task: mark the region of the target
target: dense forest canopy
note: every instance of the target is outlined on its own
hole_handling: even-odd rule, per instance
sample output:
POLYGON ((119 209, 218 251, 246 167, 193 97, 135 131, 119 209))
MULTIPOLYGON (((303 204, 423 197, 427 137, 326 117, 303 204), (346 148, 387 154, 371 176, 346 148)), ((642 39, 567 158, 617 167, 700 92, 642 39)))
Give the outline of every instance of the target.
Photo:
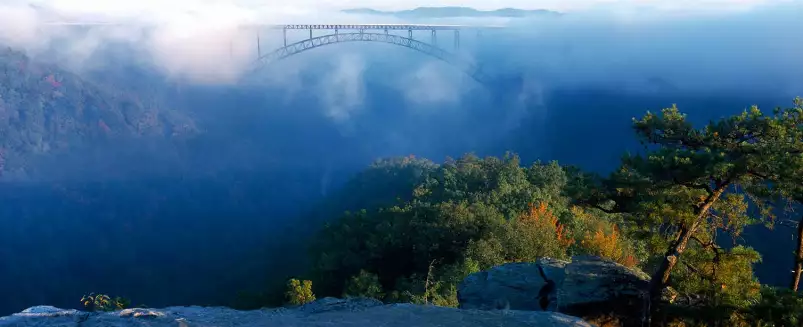
POLYGON ((290 293, 277 295, 265 294, 261 301, 295 301, 312 296, 367 296, 390 302, 414 302, 456 307, 456 285, 468 274, 509 262, 531 262, 541 257, 566 258, 579 254, 597 255, 652 274, 652 318, 655 324, 672 320, 713 325, 798 325, 803 314, 803 297, 794 294, 800 279, 800 250, 789 256, 790 267, 796 267, 790 278, 791 290, 762 285, 752 271, 762 256, 749 245, 735 242, 746 226, 764 223, 771 226, 779 212, 775 209, 798 202, 803 145, 803 100, 796 99, 792 108, 766 113, 755 107, 695 128, 675 106, 633 121, 633 130, 646 147, 638 153, 623 156, 621 167, 607 177, 555 162, 524 165, 516 154, 484 158, 468 155, 439 164, 413 156, 379 161, 351 183, 387 181, 398 197, 375 194, 374 184, 350 185, 357 198, 367 198, 365 210, 349 211, 337 219, 328 221, 312 242, 310 268, 303 287, 294 279, 290 293), (667 286, 673 295, 670 302, 661 302, 667 286), (731 241, 721 241, 723 232, 731 241))

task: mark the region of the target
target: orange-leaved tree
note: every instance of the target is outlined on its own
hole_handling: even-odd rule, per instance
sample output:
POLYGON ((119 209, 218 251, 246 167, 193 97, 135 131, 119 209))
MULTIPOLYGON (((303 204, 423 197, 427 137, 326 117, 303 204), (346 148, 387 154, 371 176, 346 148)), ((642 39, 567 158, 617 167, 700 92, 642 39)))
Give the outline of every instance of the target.
POLYGON ((571 232, 563 225, 549 208, 546 202, 541 202, 537 205, 531 204, 528 210, 509 223, 508 251, 512 254, 510 261, 533 261, 540 257, 564 258, 568 249, 574 242, 571 232))
POLYGON ((580 243, 580 247, 590 254, 613 260, 628 267, 635 267, 638 263, 638 261, 630 249, 622 242, 621 235, 618 228, 614 225, 608 234, 601 226, 593 232, 586 231, 580 243))

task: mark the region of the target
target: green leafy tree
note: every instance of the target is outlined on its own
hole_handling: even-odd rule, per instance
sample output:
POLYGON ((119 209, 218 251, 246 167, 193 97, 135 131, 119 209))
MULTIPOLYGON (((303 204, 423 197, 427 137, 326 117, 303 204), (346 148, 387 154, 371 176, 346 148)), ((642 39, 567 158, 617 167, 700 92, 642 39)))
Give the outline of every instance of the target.
POLYGON ((390 301, 420 297, 423 302, 456 304, 456 285, 465 275, 444 272, 449 269, 463 271, 454 267, 484 267, 514 261, 532 261, 541 256, 565 257, 570 238, 560 219, 567 215, 566 200, 562 193, 566 180, 563 169, 557 163, 543 164, 537 163, 529 167, 522 167, 517 156, 510 154, 503 158, 481 158, 471 155, 448 161, 430 172, 410 190, 414 196, 405 203, 347 214, 324 227, 311 251, 316 254, 314 276, 323 294, 341 295, 348 287, 347 282, 362 270, 375 273, 382 288, 390 301), (544 212, 534 216, 530 213, 532 204, 543 204, 544 212), (437 269, 431 269, 432 262, 437 262, 437 269))
POLYGON ((287 284, 286 298, 289 304, 294 305, 302 305, 310 302, 315 301, 316 298, 313 292, 312 287, 312 281, 306 280, 301 281, 297 279, 290 279, 287 284))
POLYGON ((468 259, 449 265, 437 265, 435 261, 431 262, 430 270, 424 275, 414 274, 408 278, 401 278, 397 281, 396 288, 388 298, 390 302, 407 302, 419 304, 432 304, 437 306, 456 307, 459 305, 457 298, 457 285, 467 276, 472 273, 479 271, 477 264, 468 259))
POLYGON ((377 275, 361 269, 360 273, 352 277, 346 285, 346 289, 344 292, 344 297, 367 297, 382 300, 384 296, 383 290, 377 275))

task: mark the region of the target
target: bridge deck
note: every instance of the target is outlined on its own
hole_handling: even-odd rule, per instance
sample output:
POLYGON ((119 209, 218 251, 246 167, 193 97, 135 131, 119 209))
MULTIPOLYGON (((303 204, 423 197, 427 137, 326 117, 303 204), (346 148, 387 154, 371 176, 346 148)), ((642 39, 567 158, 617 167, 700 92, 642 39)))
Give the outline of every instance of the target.
MULTIPOLYGON (((490 29, 503 28, 503 26, 473 25, 446 25, 424 24, 286 24, 282 25, 272 24, 241 24, 240 27, 257 27, 271 29, 304 30, 443 30, 490 29)), ((67 21, 61 22, 46 22, 45 25, 62 26, 124 26, 124 23, 104 22, 71 22, 67 21)))
POLYGON ((255 26, 261 26, 272 29, 310 30, 448 30, 477 29, 502 28, 502 26, 472 25, 445 25, 423 24, 289 24, 287 25, 252 25, 255 26))

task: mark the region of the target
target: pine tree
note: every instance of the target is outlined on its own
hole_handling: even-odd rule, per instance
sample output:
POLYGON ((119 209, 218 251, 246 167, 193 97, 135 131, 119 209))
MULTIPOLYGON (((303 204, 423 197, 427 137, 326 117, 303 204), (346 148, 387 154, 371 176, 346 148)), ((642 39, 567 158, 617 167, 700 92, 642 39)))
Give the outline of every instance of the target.
MULTIPOLYGON (((701 129, 696 129, 674 105, 658 114, 647 113, 642 119, 634 120, 634 128, 645 149, 644 154, 624 156, 622 167, 604 182, 585 179, 607 187, 606 191, 585 192, 581 198, 599 208, 610 211, 629 212, 636 225, 645 226, 666 239, 665 248, 653 275, 650 286, 650 295, 653 301, 659 300, 663 290, 669 284, 671 274, 692 241, 699 247, 709 248, 717 230, 724 230, 736 235, 747 225, 759 220, 773 219, 770 199, 773 195, 771 177, 777 175, 780 167, 776 162, 786 162, 801 153, 801 109, 776 110, 775 115, 766 116, 755 106, 741 114, 710 123, 701 129), (757 207, 758 217, 752 217, 747 214, 747 198, 757 207), (601 206, 606 198, 617 202, 607 208, 601 206)), ((659 305, 653 305, 652 309, 660 309, 659 305)))

